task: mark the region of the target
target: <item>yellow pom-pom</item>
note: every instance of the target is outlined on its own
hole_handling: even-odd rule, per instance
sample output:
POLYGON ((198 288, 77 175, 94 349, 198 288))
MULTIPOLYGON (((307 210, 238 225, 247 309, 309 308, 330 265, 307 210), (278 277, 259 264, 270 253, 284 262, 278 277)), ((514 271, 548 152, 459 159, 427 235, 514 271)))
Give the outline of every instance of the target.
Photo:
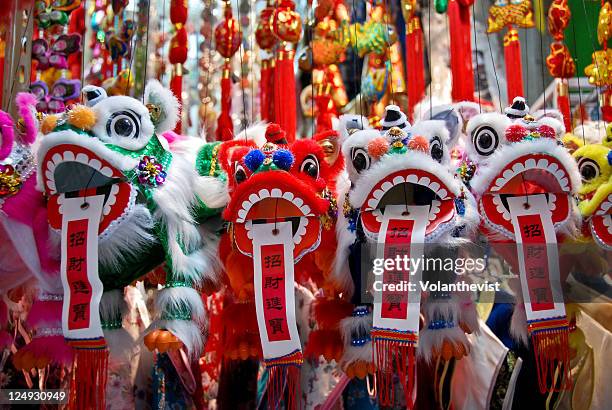
POLYGON ((94 126, 96 122, 96 117, 95 113, 91 108, 81 105, 77 105, 68 112, 68 123, 77 128, 84 130, 91 130, 94 126))
POLYGON ((42 119, 41 126, 41 132, 46 135, 47 134, 53 131, 57 125, 57 119, 58 119, 57 115, 47 115, 42 119))

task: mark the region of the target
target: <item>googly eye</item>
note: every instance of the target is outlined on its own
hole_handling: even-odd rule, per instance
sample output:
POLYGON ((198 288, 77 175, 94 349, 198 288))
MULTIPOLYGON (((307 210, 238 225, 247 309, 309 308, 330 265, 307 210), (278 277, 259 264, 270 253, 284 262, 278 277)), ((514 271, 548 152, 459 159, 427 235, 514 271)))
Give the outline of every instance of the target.
POLYGON ((300 168, 300 171, 305 173, 314 179, 317 179, 319 176, 319 163, 316 157, 312 155, 308 155, 303 161, 300 168))
POLYGON ((120 111, 122 112, 113 113, 107 121, 106 130, 108 135, 114 138, 138 138, 140 134, 140 125, 138 117, 133 113, 129 111, 120 111))
POLYGON ((246 172, 244 168, 241 164, 237 163, 236 163, 235 167, 234 178, 237 184, 244 182, 247 178, 246 172))
POLYGON ((365 170, 367 170, 370 166, 370 158, 365 149, 361 148, 353 148, 351 151, 351 159, 353 166, 358 173, 360 173, 365 170))
POLYGON ((499 144, 499 138, 496 132, 492 127, 488 126, 482 126, 475 130, 472 135, 472 142, 476 151, 479 155, 486 156, 491 155, 495 150, 499 144))
POLYGON ((438 162, 442 162, 444 152, 442 144, 440 137, 436 136, 435 136, 430 140, 429 144, 430 148, 430 154, 432 158, 438 162))
POLYGON ((594 161, 587 158, 583 158, 579 160, 578 166, 581 176, 583 182, 588 182, 596 178, 600 175, 600 170, 598 164, 594 161))

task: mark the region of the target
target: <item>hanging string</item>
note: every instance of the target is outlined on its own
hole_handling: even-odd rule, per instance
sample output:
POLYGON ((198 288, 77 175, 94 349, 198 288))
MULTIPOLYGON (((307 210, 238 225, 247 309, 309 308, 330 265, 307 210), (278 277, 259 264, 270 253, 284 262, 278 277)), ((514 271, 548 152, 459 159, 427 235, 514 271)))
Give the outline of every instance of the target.
MULTIPOLYGON (((589 36, 593 52, 595 52, 596 43, 594 41, 591 30, 591 26, 589 21, 589 17, 586 9, 585 0, 582 0, 582 4, 586 23, 587 27, 587 32, 589 36)), ((597 95, 598 105, 599 105, 601 100, 600 95, 599 85, 595 84, 595 90, 597 95)), ((593 61, 596 67, 598 74, 598 79, 601 72, 599 69, 598 62, 597 58, 594 58, 593 61)), ((605 127, 607 127, 606 121, 602 118, 604 117, 599 115, 599 109, 598 112, 598 119, 604 122, 605 127)))
MULTIPOLYGON (((132 74, 132 68, 134 60, 135 54, 135 44, 136 36, 134 32, 130 41, 130 59, 128 69, 128 77, 126 85, 126 89, 124 93, 125 95, 129 95, 130 86, 130 82, 132 74)), ((133 8, 132 13, 132 22, 135 23, 135 8, 133 8)))
MULTIPOLYGON (((500 85, 496 67, 495 60, 493 55, 491 43, 490 38, 490 34, 486 30, 486 35, 488 46, 490 56, 493 70, 496 82, 497 89, 498 93, 498 98, 499 110, 503 115, 502 102, 502 98, 500 85)), ((481 1, 481 12, 485 13, 484 7, 484 3, 485 2, 481 1)))
POLYGON ((433 81, 432 74, 432 69, 431 52, 432 54, 431 45, 431 16, 432 0, 429 0, 428 9, 428 40, 427 38, 428 44, 428 61, 429 83, 429 108, 430 119, 432 119, 433 111, 433 106, 432 97, 433 99, 432 90, 432 85, 433 81))
MULTIPOLYGON (((165 29, 166 9, 166 0, 163 0, 162 12, 161 19, 161 29, 162 37, 166 35, 165 29)), ((165 80, 166 73, 166 69, 165 69, 163 71, 162 69, 162 74, 161 81, 165 80)), ((162 53, 163 51, 163 45, 162 47, 162 53)))
MULTIPOLYGON (((84 40, 82 40, 81 43, 81 60, 80 73, 81 89, 83 88, 85 80, 85 51, 84 40)), ((86 19, 87 15, 87 0, 83 0, 81 7, 83 8, 85 16, 86 19)), ((83 93, 80 93, 80 103, 83 103, 83 97, 84 99, 83 93)), ((85 37, 86 29, 84 34, 83 32, 83 37, 85 37)))
POLYGON ((478 60, 479 54, 476 29, 475 6, 474 1, 472 4, 472 15, 474 39, 475 50, 476 60, 476 75, 477 79, 478 97, 479 113, 482 113, 482 102, 481 93, 480 76, 478 60))
MULTIPOLYGON (((255 47, 253 41, 255 34, 253 28, 249 34, 250 59, 249 57, 249 68, 251 76, 250 86, 251 90, 251 108, 251 122, 255 122, 256 118, 254 103, 255 88, 256 76, 254 68, 255 62, 255 47)), ((253 5, 249 5, 249 21, 251 29, 256 26, 254 24, 255 20, 255 10, 253 5)))
MULTIPOLYGON (((389 78, 390 84, 391 100, 392 104, 396 104, 395 99, 394 85, 393 72, 393 65, 391 59, 391 45, 389 41, 389 32, 385 29, 386 33, 385 38, 387 46, 386 54, 387 60, 389 64, 389 78)), ((384 0, 384 4, 385 8, 383 15, 383 24, 385 25, 391 22, 387 20, 389 9, 388 4, 388 0, 384 0)))
MULTIPOLYGON (((314 23, 308 27, 312 30, 309 34, 309 46, 311 53, 311 82, 312 94, 311 98, 312 130, 312 135, 314 135, 316 129, 315 108, 315 103, 314 99, 316 91, 314 84, 314 50, 312 46, 313 42, 314 32, 314 23)), ((312 10, 309 9, 308 12, 310 22, 314 22, 314 4, 312 4, 312 10), (312 12, 312 15, 309 14, 312 12)))
MULTIPOLYGON (((4 111, 8 111, 8 107, 13 99, 15 84, 19 81, 16 81, 19 68, 21 64, 21 60, 23 53, 24 55, 23 49, 24 45, 23 42, 24 36, 21 36, 19 43, 20 47, 20 50, 17 62, 13 76, 11 77, 12 81, 9 96, 5 105, 4 111)), ((32 16, 34 12, 33 10, 34 6, 32 6, 28 12, 28 16, 25 27, 29 27, 32 16)))
MULTIPOLYGON (((540 54, 542 63, 540 67, 542 81, 543 93, 543 105, 544 115, 546 115, 546 89, 544 65, 545 60, 543 46, 543 32, 539 33, 540 50, 540 54)), ((544 25, 543 21, 544 9, 544 5, 542 0, 539 0, 540 7, 540 17, 539 15, 540 22, 540 26, 543 30, 544 25)))
MULTIPOLYGON (((583 144, 586 145, 585 131, 584 126, 584 119, 582 113, 582 92, 580 82, 580 75, 577 75, 576 78, 578 83, 579 113, 580 120, 582 127, 582 132, 583 144)), ((574 59, 575 64, 578 68, 578 59, 577 46, 576 35, 575 24, 572 24, 572 30, 573 44, 575 52, 576 57, 574 59)), ((570 112, 571 114, 571 109, 570 112)))
POLYGON ((244 71, 243 62, 244 33, 242 28, 241 21, 241 16, 239 0, 236 0, 237 13, 238 17, 238 22, 240 29, 242 38, 240 46, 238 51, 239 55, 240 67, 240 87, 242 96, 243 114, 243 120, 241 126, 244 124, 244 130, 245 140, 248 140, 247 131, 247 125, 249 122, 247 118, 247 110, 246 106, 247 104, 245 90, 243 86, 244 71))
MULTIPOLYGON (((144 90, 144 86, 146 85, 148 72, 148 67, 149 63, 148 59, 149 49, 149 36, 150 20, 151 2, 150 0, 146 0, 147 7, 147 11, 146 32, 147 32, 146 36, 145 57, 143 83, 142 89, 144 90)), ((143 92, 141 97, 144 104, 145 93, 143 92)))
POLYGON ((355 4, 355 0, 352 0, 352 10, 354 30, 355 40, 355 44, 353 47, 353 76, 355 88, 357 92, 356 99, 359 103, 359 107, 360 123, 362 129, 364 128, 363 121, 363 96, 361 90, 361 81, 360 83, 361 75, 357 77, 357 62, 358 58, 357 45, 357 28, 356 24, 357 18, 357 10, 355 4))

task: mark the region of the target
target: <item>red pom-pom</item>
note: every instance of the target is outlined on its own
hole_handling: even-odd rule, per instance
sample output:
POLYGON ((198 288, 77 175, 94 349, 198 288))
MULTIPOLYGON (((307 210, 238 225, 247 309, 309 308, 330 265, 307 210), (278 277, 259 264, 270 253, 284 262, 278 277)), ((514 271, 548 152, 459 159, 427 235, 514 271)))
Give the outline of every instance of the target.
POLYGON ((507 127, 505 135, 507 140, 511 142, 518 142, 522 141, 524 137, 528 134, 528 130, 524 127, 518 124, 514 124, 507 127))
POLYGON ((188 49, 187 48, 187 32, 184 27, 176 31, 171 40, 169 54, 169 60, 171 64, 182 64, 186 62, 187 58, 188 49))
POLYGON ((371 157, 377 159, 387 153, 389 149, 389 144, 386 138, 382 137, 374 139, 368 143, 368 152, 371 157))
POLYGON ((541 125, 538 127, 538 131, 541 137, 546 138, 555 139, 556 137, 556 133, 553 127, 552 127, 548 125, 541 125))
POLYGON ((272 123, 267 126, 265 135, 267 141, 279 145, 287 145, 286 132, 282 129, 279 124, 272 123))
POLYGON ((429 143, 427 139, 425 137, 417 135, 412 138, 408 143, 408 148, 415 151, 421 151, 427 153, 429 152, 429 143))
POLYGON ((185 24, 187 20, 188 9, 187 5, 187 1, 181 0, 176 0, 171 3, 170 8, 170 19, 173 24, 185 24))

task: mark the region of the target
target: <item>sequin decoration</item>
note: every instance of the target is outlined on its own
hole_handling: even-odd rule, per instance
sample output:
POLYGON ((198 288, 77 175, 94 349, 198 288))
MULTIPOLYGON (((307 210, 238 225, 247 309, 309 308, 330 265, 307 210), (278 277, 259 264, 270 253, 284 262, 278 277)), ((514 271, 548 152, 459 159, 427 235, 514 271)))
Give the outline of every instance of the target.
POLYGON ((22 183, 22 179, 19 173, 15 171, 14 167, 11 165, 4 165, 0 164, 0 197, 5 197, 13 195, 18 192, 20 188, 22 183))
POLYGON ((163 185, 166 179, 167 174, 162 165, 163 164, 158 163, 155 157, 149 156, 143 156, 136 170, 137 177, 140 184, 155 187, 163 185))

